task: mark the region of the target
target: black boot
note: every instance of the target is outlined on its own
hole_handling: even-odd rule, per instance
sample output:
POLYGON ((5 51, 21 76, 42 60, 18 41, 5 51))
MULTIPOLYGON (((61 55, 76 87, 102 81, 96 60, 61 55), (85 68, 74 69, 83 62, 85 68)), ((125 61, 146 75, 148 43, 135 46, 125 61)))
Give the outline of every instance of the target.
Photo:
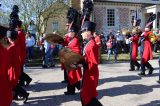
POLYGON ((131 59, 130 61, 130 67, 129 71, 135 71, 134 63, 131 59))
POLYGON ((22 103, 26 104, 29 96, 29 93, 27 93, 24 98, 24 102, 22 103))
POLYGON ((143 64, 141 64, 141 72, 137 75, 144 76, 145 76, 145 65, 143 64))
POLYGON ((64 80, 60 82, 63 83, 67 83, 68 81, 67 72, 65 68, 64 71, 64 80))
POLYGON ((135 62, 135 66, 137 66, 136 70, 138 71, 139 70, 141 65, 136 61, 135 62))
POLYGON ((75 95, 75 86, 74 85, 70 85, 68 82, 67 87, 67 92, 64 92, 65 95, 75 95))
POLYGON ((80 81, 78 81, 75 85, 75 86, 79 91, 81 87, 80 86, 80 81))
POLYGON ((152 74, 154 69, 148 61, 145 65, 149 70, 148 75, 151 75, 152 74))
POLYGON ((15 90, 15 95, 22 95, 22 96, 24 99, 24 103, 26 103, 28 99, 29 93, 25 92, 27 91, 20 86, 18 84, 14 90, 15 90))
POLYGON ((104 106, 95 98, 93 98, 90 102, 90 103, 85 106, 104 106))

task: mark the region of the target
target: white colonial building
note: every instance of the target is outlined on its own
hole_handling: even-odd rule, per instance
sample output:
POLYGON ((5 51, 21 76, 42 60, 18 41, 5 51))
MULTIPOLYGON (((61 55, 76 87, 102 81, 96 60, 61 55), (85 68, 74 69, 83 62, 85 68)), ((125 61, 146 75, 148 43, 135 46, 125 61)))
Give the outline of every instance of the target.
MULTIPOLYGON (((139 20, 140 18, 141 20, 141 27, 144 28, 146 21, 151 14, 157 14, 157 18, 156 19, 153 23, 153 28, 160 28, 160 0, 93 0, 94 4, 94 8, 93 17, 92 19, 97 23, 97 30, 103 31, 103 32, 107 34, 110 31, 108 30, 112 30, 116 31, 119 30, 123 28, 132 28, 132 23, 136 13, 137 12, 139 20)), ((82 6, 82 1, 81 3, 81 8, 82 6)))

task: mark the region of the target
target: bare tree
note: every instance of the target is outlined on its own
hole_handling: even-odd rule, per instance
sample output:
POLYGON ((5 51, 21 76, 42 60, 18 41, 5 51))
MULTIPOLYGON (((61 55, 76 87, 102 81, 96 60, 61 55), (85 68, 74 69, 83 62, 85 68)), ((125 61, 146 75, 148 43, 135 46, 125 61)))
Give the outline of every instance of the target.
POLYGON ((6 7, 11 9, 14 4, 18 5, 20 9, 20 13, 19 14, 20 18, 23 22, 24 30, 27 31, 28 26, 31 20, 34 20, 36 23, 37 29, 40 34, 42 27, 44 27, 44 31, 46 30, 47 22, 49 18, 56 16, 58 16, 65 7, 67 7, 67 5, 64 5, 64 0, 3 0, 3 2, 6 6, 6 7), (54 6, 54 8, 51 7, 54 6))

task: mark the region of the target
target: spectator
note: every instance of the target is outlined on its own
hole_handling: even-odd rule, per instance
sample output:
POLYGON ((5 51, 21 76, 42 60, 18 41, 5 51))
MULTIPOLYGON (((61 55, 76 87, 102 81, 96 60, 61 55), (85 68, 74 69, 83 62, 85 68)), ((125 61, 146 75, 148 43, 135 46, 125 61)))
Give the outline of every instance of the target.
POLYGON ((109 33, 107 37, 107 42, 110 38, 110 36, 114 36, 112 32, 113 31, 109 31, 109 33))
POLYGON ((120 32, 118 29, 116 36, 117 44, 118 44, 118 48, 117 48, 120 54, 121 53, 124 51, 124 45, 125 47, 124 42, 124 37, 120 32))
POLYGON ((129 40, 130 36, 131 35, 126 35, 125 38, 126 48, 126 50, 127 48, 126 53, 129 53, 130 49, 130 45, 131 41, 129 40))
POLYGON ((103 31, 100 35, 101 41, 101 45, 103 50, 107 49, 106 48, 106 41, 103 31))
POLYGON ((110 54, 113 52, 115 60, 116 63, 117 61, 117 53, 118 55, 117 48, 117 42, 114 36, 113 35, 111 36, 110 37, 106 44, 108 53, 107 56, 107 61, 110 61, 110 54))
POLYGON ((28 61, 32 61, 33 57, 33 47, 35 43, 35 40, 33 36, 31 36, 30 32, 27 32, 26 37, 26 41, 27 53, 28 61))
POLYGON ((52 45, 45 40, 44 41, 44 46, 45 52, 45 56, 43 68, 54 67, 55 67, 55 63, 52 55, 53 55, 53 50, 54 52, 55 45, 52 45))
MULTIPOLYGON (((28 30, 33 37, 34 37, 35 41, 36 41, 36 29, 37 31, 36 25, 35 25, 33 20, 31 20, 29 25, 28 30)), ((36 43, 37 42, 35 42, 35 43, 36 43)))

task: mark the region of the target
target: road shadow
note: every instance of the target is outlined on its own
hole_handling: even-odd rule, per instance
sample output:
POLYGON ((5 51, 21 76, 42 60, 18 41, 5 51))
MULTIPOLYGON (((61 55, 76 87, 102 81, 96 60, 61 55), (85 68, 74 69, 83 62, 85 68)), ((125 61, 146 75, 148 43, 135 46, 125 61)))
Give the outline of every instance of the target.
MULTIPOLYGON (((64 106, 64 103, 72 101, 79 101, 80 103, 80 98, 79 93, 76 93, 76 95, 68 95, 70 96, 60 95, 47 96, 39 97, 30 97, 28 100, 27 104, 23 104, 22 106, 59 106, 63 104, 64 106)), ((14 102, 13 101, 12 106, 17 106, 20 104, 18 104, 14 102)))
POLYGON ((139 105, 140 106, 160 106, 160 100, 154 100, 156 101, 151 101, 150 103, 139 105))
POLYGON ((140 95, 149 93, 153 91, 153 88, 160 88, 160 85, 159 84, 150 86, 148 86, 140 84, 137 84, 133 85, 125 85, 121 87, 117 87, 106 89, 100 90, 98 91, 99 95, 98 98, 100 99, 104 96, 108 96, 112 97, 124 95, 129 94, 135 94, 140 95))
POLYGON ((137 75, 138 76, 131 75, 129 76, 121 76, 108 78, 103 79, 99 79, 99 85, 101 85, 108 82, 116 82, 114 81, 119 82, 130 82, 136 80, 141 80, 142 78, 141 77, 137 75))
POLYGON ((66 84, 65 83, 57 82, 46 83, 42 83, 36 82, 38 83, 32 84, 26 89, 29 91, 38 92, 52 90, 62 89, 66 87, 66 84))

